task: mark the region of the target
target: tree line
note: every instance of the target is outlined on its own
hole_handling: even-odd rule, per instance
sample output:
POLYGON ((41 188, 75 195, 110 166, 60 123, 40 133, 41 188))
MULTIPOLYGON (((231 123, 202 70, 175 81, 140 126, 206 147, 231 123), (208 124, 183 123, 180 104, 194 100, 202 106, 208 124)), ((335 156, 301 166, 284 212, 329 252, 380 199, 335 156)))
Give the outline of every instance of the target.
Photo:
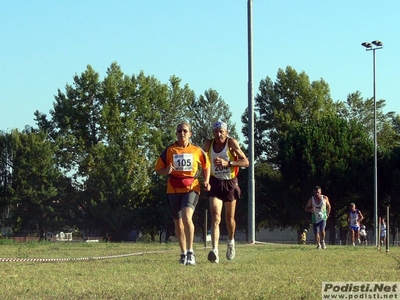
MULTIPOLYGON (((183 121, 189 122, 194 132, 192 142, 201 145, 211 134, 212 124, 220 118, 228 123, 231 136, 238 137, 229 107, 212 87, 198 96, 176 76, 171 76, 167 84, 141 72, 137 75, 125 75, 117 63, 111 63, 103 80, 90 64, 82 74, 73 76, 73 84, 67 84, 64 91, 58 90, 48 115, 38 111, 34 113, 36 125, 0 133, 0 205, 2 227, 11 227, 14 233, 37 229, 41 238, 45 232, 66 228, 79 230, 84 234, 95 231, 106 239, 112 241, 124 240, 132 229, 150 234, 154 240, 161 231, 171 232, 173 226, 166 201, 165 187, 167 178, 155 174, 153 170, 155 161, 164 148, 175 141, 175 129, 177 124, 183 121)), ((299 73, 289 66, 285 70, 279 69, 275 83, 268 77, 261 80, 255 100, 255 157, 256 211, 256 228, 294 228, 300 230, 309 225, 310 217, 303 210, 314 185, 320 185, 329 197, 333 207, 333 216, 329 222, 330 229, 347 230, 344 216, 349 202, 355 202, 363 212, 369 225, 373 220, 373 99, 362 99, 360 92, 350 93, 345 101, 332 101, 329 86, 323 79, 311 82, 304 72, 299 73)), ((400 152, 399 148, 400 120, 394 112, 382 113, 386 102, 380 99, 377 103, 379 200, 381 211, 389 198, 394 216, 392 226, 398 226, 400 152)), ((237 211, 238 228, 247 230, 247 169, 239 172, 242 192, 237 211)), ((203 233, 203 212, 208 206, 207 195, 203 193, 194 217, 198 235, 203 233)), ((242 133, 247 137, 247 110, 242 115, 242 133)))

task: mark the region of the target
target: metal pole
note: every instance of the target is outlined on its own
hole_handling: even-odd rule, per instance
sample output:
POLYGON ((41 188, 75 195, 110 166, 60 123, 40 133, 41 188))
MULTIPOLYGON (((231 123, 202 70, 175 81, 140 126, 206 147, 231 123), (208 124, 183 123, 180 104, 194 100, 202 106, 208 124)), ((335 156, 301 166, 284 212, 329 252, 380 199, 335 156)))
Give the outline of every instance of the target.
MULTIPOLYGON (((381 231, 381 223, 382 221, 380 216, 379 218, 378 231, 377 235, 378 233, 378 235, 380 239, 381 231)), ((380 245, 381 247, 380 242, 380 240, 377 247, 379 251, 380 249, 380 245)))
POLYGON ((389 226, 390 228, 389 223, 389 206, 388 204, 387 209, 386 215, 387 213, 386 222, 386 251, 388 254, 389 250, 389 226))
POLYGON ((382 42, 378 40, 371 41, 373 43, 367 42, 360 44, 365 47, 367 51, 373 51, 373 90, 374 112, 374 231, 375 237, 376 247, 378 247, 380 243, 379 238, 380 238, 379 234, 378 223, 378 183, 377 176, 378 178, 377 171, 377 144, 378 146, 377 137, 377 122, 376 99, 376 74, 375 50, 384 48, 382 42))
POLYGON ((376 49, 373 49, 373 87, 374 109, 374 222, 376 237, 376 245, 377 247, 379 243, 378 228, 378 221, 377 200, 377 147, 377 127, 376 125, 377 121, 376 114, 377 116, 376 109, 376 84, 375 77, 376 79, 375 70, 376 66, 375 59, 375 53, 376 49))
POLYGON ((252 0, 248 0, 248 58, 248 136, 249 144, 248 153, 249 157, 248 180, 248 243, 255 243, 255 194, 254 171, 254 121, 253 88, 253 77, 252 34, 252 0))

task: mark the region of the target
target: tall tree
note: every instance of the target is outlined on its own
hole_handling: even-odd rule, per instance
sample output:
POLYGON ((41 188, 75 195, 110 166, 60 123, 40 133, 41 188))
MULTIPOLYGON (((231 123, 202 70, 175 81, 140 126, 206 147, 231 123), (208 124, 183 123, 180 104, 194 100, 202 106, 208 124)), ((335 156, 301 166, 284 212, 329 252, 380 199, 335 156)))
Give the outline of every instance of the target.
MULTIPOLYGON (((331 232, 335 232, 336 220, 342 220, 350 202, 357 202, 359 208, 366 207, 370 208, 369 203, 370 182, 372 177, 372 143, 370 138, 363 128, 361 124, 354 121, 348 121, 335 116, 330 116, 315 121, 311 121, 293 126, 279 144, 279 164, 286 193, 281 201, 281 211, 283 217, 290 221, 292 226, 303 228, 305 219, 304 206, 311 193, 313 186, 320 185, 324 192, 329 198, 333 209, 329 221, 331 232)), ((334 242, 334 234, 331 234, 331 241, 334 242)))
POLYGON ((13 158, 13 166, 11 190, 12 198, 11 204, 14 209, 13 216, 15 223, 22 228, 27 228, 36 229, 40 232, 39 236, 43 237, 46 224, 46 220, 54 218, 54 206, 58 198, 57 183, 61 177, 61 173, 56 166, 53 145, 47 140, 47 136, 44 132, 26 131, 22 133, 15 130, 11 133, 12 135, 13 143, 15 154, 13 158))
POLYGON ((133 209, 147 197, 147 165, 142 155, 138 155, 129 149, 129 145, 124 149, 114 142, 109 145, 98 144, 93 148, 94 157, 88 179, 86 183, 85 193, 90 200, 90 203, 84 203, 95 227, 100 229, 103 236, 109 240, 115 241, 122 239, 125 233, 133 229, 133 209), (140 164, 137 156, 141 157, 141 162, 140 164))
POLYGON ((232 113, 230 111, 229 105, 220 97, 217 91, 213 89, 209 89, 204 92, 204 96, 200 95, 195 103, 193 103, 190 121, 193 131, 194 131, 192 140, 196 144, 203 145, 204 141, 212 136, 212 126, 216 121, 221 120, 228 124, 229 131, 229 135, 237 139, 238 137, 235 127, 235 124, 231 122, 232 113))
MULTIPOLYGON (((310 82, 308 75, 304 72, 299 73, 289 66, 285 70, 279 69, 277 73, 277 78, 275 83, 268 77, 260 82, 259 91, 255 98, 255 129, 254 136, 255 155, 258 160, 267 160, 272 163, 276 163, 276 158, 278 151, 278 143, 281 138, 284 138, 288 130, 292 127, 311 120, 318 120, 325 116, 335 115, 335 106, 331 98, 329 86, 323 79, 310 82)), ((246 138, 248 136, 247 127, 247 115, 243 115, 242 120, 245 125, 242 131, 246 138)))
POLYGON ((163 148, 172 142, 177 123, 182 121, 194 100, 194 93, 187 86, 181 87, 179 78, 171 76, 169 84, 162 84, 152 76, 147 76, 142 72, 135 76, 125 75, 117 64, 113 63, 107 70, 107 75, 101 82, 98 74, 89 65, 84 73, 74 76, 74 86, 67 85, 65 94, 59 90, 49 121, 46 115, 36 111, 36 121, 40 128, 48 131, 60 150, 60 165, 72 174, 76 184, 86 195, 80 206, 85 215, 92 218, 90 224, 97 228, 101 226, 104 236, 110 239, 115 239, 122 234, 123 229, 129 230, 129 219, 133 225, 132 214, 136 207, 141 206, 143 201, 151 198, 149 192, 152 188, 151 177, 155 160, 163 148))
MULTIPOLYGON (((348 95, 346 102, 342 102, 338 103, 338 114, 348 120, 355 120, 363 125, 365 131, 369 133, 371 137, 373 137, 374 131, 374 99, 372 98, 362 99, 360 91, 348 95)), ((386 105, 384 100, 378 100, 376 103, 376 116, 377 138, 377 144, 380 150, 384 151, 399 146, 400 142, 400 133, 397 128, 396 123, 398 116, 396 117, 395 112, 391 111, 384 114, 383 110, 386 105)))
POLYGON ((386 215, 387 205, 389 205, 390 216, 389 225, 392 233, 396 233, 397 229, 400 224, 400 147, 396 147, 384 153, 384 155, 379 156, 378 165, 378 216, 383 217, 386 215))
POLYGON ((262 163, 257 163, 255 169, 255 175, 256 179, 255 186, 256 210, 256 226, 258 230, 266 228, 270 229, 279 228, 285 228, 293 225, 292 220, 280 214, 282 206, 281 201, 286 193, 286 187, 282 182, 281 174, 279 170, 271 167, 268 163, 264 162, 262 163))
POLYGON ((74 81, 73 85, 67 84, 65 88, 66 92, 64 94, 59 88, 53 104, 53 108, 50 112, 51 119, 47 121, 47 115, 37 111, 35 113, 35 120, 39 128, 48 132, 53 141, 57 143, 58 149, 57 157, 59 157, 61 166, 68 172, 72 172, 75 180, 75 184, 79 185, 83 181, 79 178, 87 176, 88 167, 87 160, 91 148, 104 138, 99 123, 101 109, 102 105, 99 97, 101 85, 98 74, 91 66, 87 66, 87 70, 80 75, 73 76, 74 81))
POLYGON ((3 226, 10 227, 11 210, 10 201, 11 201, 10 196, 11 196, 10 191, 12 180, 12 162, 15 152, 13 148, 12 135, 8 133, 0 131, 0 212, 2 217, 0 220, 0 224, 3 228, 3 226))

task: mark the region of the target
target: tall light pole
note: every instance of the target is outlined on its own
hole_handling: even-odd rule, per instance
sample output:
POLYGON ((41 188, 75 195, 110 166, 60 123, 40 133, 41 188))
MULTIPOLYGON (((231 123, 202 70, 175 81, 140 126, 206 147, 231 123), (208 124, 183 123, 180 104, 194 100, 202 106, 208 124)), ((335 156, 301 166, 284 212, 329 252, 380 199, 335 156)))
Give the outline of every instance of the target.
POLYGON ((248 134, 249 144, 248 152, 249 160, 250 164, 248 170, 248 239, 248 243, 255 243, 255 201, 254 160, 254 112, 253 69, 253 43, 252 10, 252 0, 248 0, 247 10, 248 14, 248 134))
POLYGON ((377 202, 378 195, 377 190, 377 134, 376 101, 376 86, 375 77, 376 79, 375 71, 376 67, 375 58, 375 51, 384 47, 381 41, 375 40, 376 41, 362 43, 361 45, 365 47, 367 51, 373 51, 373 88, 374 110, 374 230, 376 246, 377 247, 379 246, 378 225, 378 210, 377 206, 378 200, 377 202))

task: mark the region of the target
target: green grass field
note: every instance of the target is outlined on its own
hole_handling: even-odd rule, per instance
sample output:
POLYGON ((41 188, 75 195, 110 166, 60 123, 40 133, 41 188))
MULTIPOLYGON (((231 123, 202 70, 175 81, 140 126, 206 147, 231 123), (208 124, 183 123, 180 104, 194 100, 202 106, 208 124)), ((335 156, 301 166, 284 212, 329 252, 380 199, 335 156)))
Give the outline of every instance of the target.
POLYGON ((70 243, 66 242, 50 243, 10 243, 0 239, 0 258, 17 258, 21 261, 7 262, 0 262, 0 274, 1 282, 0 299, 188 299, 321 299, 321 281, 363 281, 367 282, 400 281, 400 247, 391 247, 389 252, 379 251, 373 246, 329 246, 324 250, 316 250, 314 245, 244 244, 237 244, 235 260, 229 261, 225 260, 225 244, 220 247, 220 264, 212 264, 207 261, 208 250, 201 244, 196 244, 195 250, 197 262, 197 266, 183 266, 178 264, 179 248, 176 243, 163 244, 117 243, 70 243), (40 262, 39 259, 51 259, 53 262, 40 262))

